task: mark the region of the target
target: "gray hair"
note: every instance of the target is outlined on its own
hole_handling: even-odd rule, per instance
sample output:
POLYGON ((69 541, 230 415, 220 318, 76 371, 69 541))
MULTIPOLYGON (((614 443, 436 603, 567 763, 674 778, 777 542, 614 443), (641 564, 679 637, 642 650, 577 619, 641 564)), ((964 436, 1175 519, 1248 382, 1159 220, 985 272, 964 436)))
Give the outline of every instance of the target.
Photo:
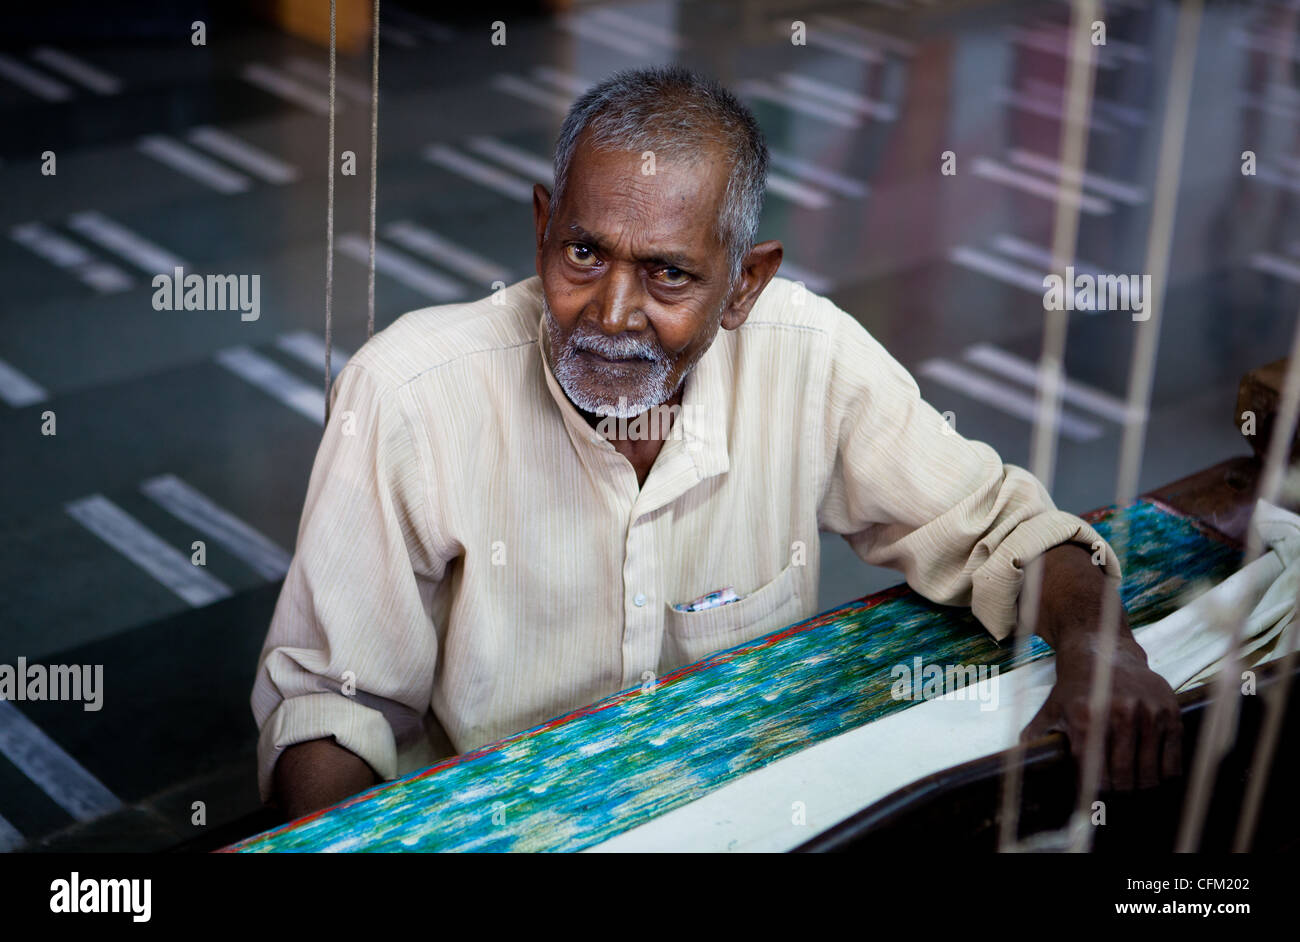
POLYGON ((717 81, 676 65, 620 71, 586 91, 570 107, 557 140, 554 157, 555 185, 546 232, 567 187, 570 166, 580 135, 590 129, 589 146, 638 152, 650 150, 658 157, 696 158, 710 146, 721 145, 730 153, 731 170, 715 233, 727 249, 730 286, 737 285, 743 259, 755 242, 766 187, 769 158, 764 136, 751 111, 717 81))

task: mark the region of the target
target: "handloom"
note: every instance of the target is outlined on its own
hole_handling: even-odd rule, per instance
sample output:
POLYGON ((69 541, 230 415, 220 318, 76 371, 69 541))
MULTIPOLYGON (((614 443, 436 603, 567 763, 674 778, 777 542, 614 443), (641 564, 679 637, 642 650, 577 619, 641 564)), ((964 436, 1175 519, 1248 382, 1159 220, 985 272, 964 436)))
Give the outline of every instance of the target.
MULTIPOLYGON (((652 688, 635 687, 527 730, 375 787, 336 806, 230 846, 228 851, 577 851, 609 839, 694 800, 732 780, 820 742, 914 705, 914 699, 897 696, 894 668, 903 663, 983 665, 1005 671, 1045 656, 1051 649, 1035 637, 1024 654, 992 640, 968 610, 934 604, 899 585, 710 656, 659 679, 652 688)), ((1111 508, 1083 515, 1107 540, 1119 521, 1127 521, 1121 592, 1132 626, 1155 622, 1181 606, 1191 586, 1223 581, 1240 563, 1241 551, 1195 520, 1147 498, 1119 511, 1111 508)))

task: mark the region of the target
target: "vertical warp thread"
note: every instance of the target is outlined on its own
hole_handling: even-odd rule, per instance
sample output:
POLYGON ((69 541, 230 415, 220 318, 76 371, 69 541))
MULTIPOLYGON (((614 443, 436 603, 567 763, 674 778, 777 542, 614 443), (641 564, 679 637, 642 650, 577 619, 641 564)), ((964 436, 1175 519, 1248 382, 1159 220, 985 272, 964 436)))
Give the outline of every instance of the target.
MULTIPOLYGON (((1137 330, 1130 364, 1126 416, 1117 466, 1116 505, 1126 506, 1136 499, 1150 413, 1172 245, 1197 50, 1203 0, 1187 0, 1178 7, 1173 53, 1161 130, 1153 202, 1146 243, 1145 270, 1151 276, 1152 290, 1148 302, 1148 320, 1137 330)), ((1106 596, 1099 640, 1100 664, 1094 676, 1089 708, 1093 716, 1108 716, 1113 693, 1112 678, 1121 612, 1117 598, 1106 596)), ((1099 788, 1107 738, 1097 729, 1087 739, 1076 816, 1085 821, 1099 788)), ((1090 850, 1097 829, 1081 826, 1075 850, 1090 850)), ((1126 522, 1116 532, 1120 538, 1117 553, 1126 554, 1128 531, 1126 522)))
POLYGON ((379 54, 380 0, 375 0, 373 18, 371 114, 369 224, 368 295, 368 309, 367 338, 372 337, 374 332, 375 308, 375 257, 376 233, 377 165, 377 139, 379 76, 379 54))
MULTIPOLYGON (((1090 113, 1095 81, 1096 53, 1088 39, 1090 25, 1097 15, 1097 0, 1072 0, 1067 49, 1075 53, 1070 61, 1065 90, 1066 108, 1072 120, 1062 121, 1060 150, 1062 167, 1055 208, 1052 244, 1053 267, 1063 270, 1077 251, 1080 196, 1087 151, 1086 117, 1090 113)), ((1042 379, 1036 403, 1030 471, 1051 491, 1056 459, 1056 444, 1060 420, 1064 354, 1068 336, 1068 313, 1048 310, 1038 371, 1042 379)), ((1018 743, 1006 752, 1002 785, 998 851, 1002 852, 1020 851, 1019 827, 1025 743, 1018 743)), ((1013 643, 1023 656, 1037 630, 1043 576, 1041 562, 1036 560, 1026 568, 1018 606, 1017 625, 1013 643)), ((1030 719, 1021 714, 1018 723, 1022 728, 1030 719)), ((1024 714, 1023 706, 1017 704, 1017 713, 1024 714)))
POLYGON ((330 413, 332 325, 334 211, 335 116, 336 112, 336 0, 330 0, 329 82, 328 149, 326 257, 325 274, 325 328, 324 332, 325 354, 325 423, 328 424, 330 413))

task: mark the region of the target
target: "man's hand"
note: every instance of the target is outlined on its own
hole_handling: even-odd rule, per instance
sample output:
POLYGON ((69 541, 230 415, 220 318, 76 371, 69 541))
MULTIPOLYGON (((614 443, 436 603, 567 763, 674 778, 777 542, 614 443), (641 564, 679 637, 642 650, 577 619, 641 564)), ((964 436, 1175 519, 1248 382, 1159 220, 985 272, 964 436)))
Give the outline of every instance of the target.
POLYGON ((1178 703, 1170 684, 1149 668, 1146 653, 1132 636, 1119 598, 1112 599, 1113 611, 1119 611, 1120 625, 1111 662, 1111 694, 1105 715, 1092 717, 1089 703, 1094 676, 1102 661, 1099 653, 1103 599, 1118 590, 1092 562, 1087 548, 1064 543, 1043 555, 1043 585, 1037 632, 1057 651, 1057 681, 1046 702, 1020 736, 1023 743, 1057 731, 1065 733, 1081 770, 1089 735, 1094 731, 1104 736, 1100 787, 1103 791, 1153 787, 1163 779, 1182 774, 1182 726, 1178 703))

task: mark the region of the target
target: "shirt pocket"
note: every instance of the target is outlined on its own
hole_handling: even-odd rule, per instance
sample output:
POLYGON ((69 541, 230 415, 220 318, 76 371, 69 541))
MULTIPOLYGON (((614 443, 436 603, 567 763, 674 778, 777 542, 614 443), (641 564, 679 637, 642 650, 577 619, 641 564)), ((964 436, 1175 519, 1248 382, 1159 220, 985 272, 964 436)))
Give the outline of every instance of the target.
POLYGON ((696 661, 712 653, 737 645, 798 621, 801 605, 798 594, 795 567, 789 564, 776 578, 737 601, 696 612, 680 612, 668 605, 665 621, 665 641, 662 668, 668 670, 696 661))

